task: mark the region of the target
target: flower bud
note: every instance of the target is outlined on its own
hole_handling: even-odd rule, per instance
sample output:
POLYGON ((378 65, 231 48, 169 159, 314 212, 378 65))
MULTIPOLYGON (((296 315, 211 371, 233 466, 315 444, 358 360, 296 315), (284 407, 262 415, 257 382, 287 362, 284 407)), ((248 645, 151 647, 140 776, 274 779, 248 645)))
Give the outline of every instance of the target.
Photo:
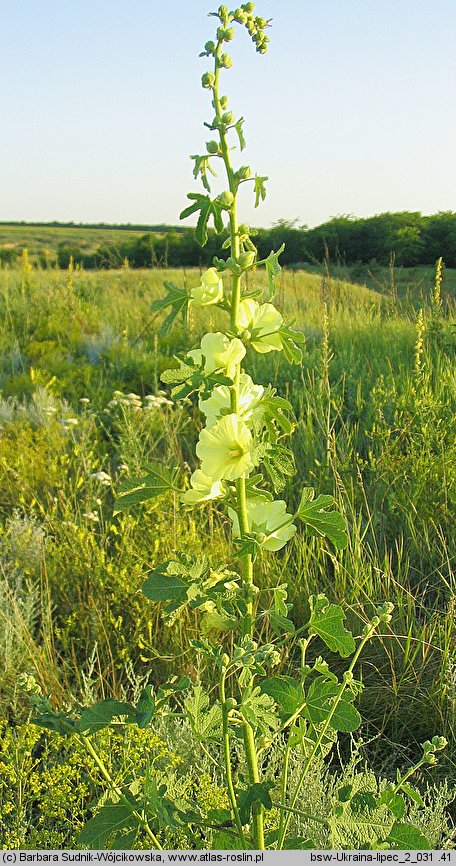
POLYGON ((220 105, 222 109, 223 110, 224 110, 228 107, 228 103, 229 101, 227 96, 222 96, 220 99, 220 105))
POLYGON ((247 2, 242 5, 242 9, 249 14, 252 14, 254 10, 255 6, 253 2, 247 2))
POLYGON ((215 82, 215 77, 214 73, 210 72, 207 72, 203 74, 201 81, 203 88, 209 89, 212 88, 215 82))
POLYGON ((235 119, 233 112, 229 111, 225 112, 222 116, 222 121, 227 125, 232 125, 235 119))
POLYGON ((234 13, 234 20, 239 23, 243 25, 247 22, 247 13, 244 11, 240 9, 236 9, 234 13))
POLYGON ((239 227, 239 235, 249 235, 250 233, 250 229, 248 225, 246 224, 240 224, 239 227))
POLYGON ((263 18, 259 17, 255 17, 255 22, 256 26, 260 29, 265 29, 263 28, 267 26, 267 21, 263 18))
POLYGON ((213 41, 207 41, 204 47, 206 52, 213 54, 215 50, 215 45, 213 41))
POLYGON ((225 191, 220 194, 219 198, 220 204, 221 202, 222 207, 226 209, 231 207, 233 203, 234 199, 234 194, 230 191, 225 191))
POLYGON ((236 174, 240 181, 241 180, 245 180, 251 177, 251 170, 250 166, 242 166, 237 170, 236 174))
POLYGON ((219 150, 219 146, 218 142, 217 142, 213 140, 206 142, 206 148, 209 154, 217 154, 219 150))
POLYGON ((222 667, 226 668, 229 666, 230 662, 230 656, 229 658, 228 654, 224 653, 221 657, 221 661, 222 667))
POLYGON ((240 255, 237 260, 242 269, 246 269, 250 268, 254 264, 255 258, 255 253, 252 251, 248 251, 241 254, 240 255))
POLYGON ((225 5, 221 5, 218 10, 218 15, 221 20, 224 21, 228 18, 228 9, 225 5))
POLYGON ((233 64, 231 58, 227 53, 223 53, 220 58, 220 65, 225 68, 231 68, 233 64))
POLYGON ((233 40, 235 35, 235 29, 233 28, 229 28, 225 30, 224 40, 228 42, 233 40))
POLYGON ((231 710, 237 707, 237 701, 236 699, 232 697, 228 697, 226 700, 226 706, 228 710, 231 710))

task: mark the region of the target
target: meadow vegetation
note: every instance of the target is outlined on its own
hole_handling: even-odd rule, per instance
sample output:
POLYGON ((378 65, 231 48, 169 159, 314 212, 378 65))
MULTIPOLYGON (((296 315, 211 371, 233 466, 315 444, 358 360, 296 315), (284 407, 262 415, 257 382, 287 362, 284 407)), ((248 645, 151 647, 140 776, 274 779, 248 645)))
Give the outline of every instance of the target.
MULTIPOLYGON (((159 377, 176 352, 188 350, 206 327, 216 327, 218 314, 211 308, 165 338, 157 338, 160 316, 149 312, 165 278, 195 286, 200 272, 121 271, 96 273, 31 270, 26 267, 0 272, 1 333, 0 478, 2 520, 0 681, 2 717, 10 732, 4 740, 4 763, 14 766, 14 785, 3 783, 4 839, 20 839, 20 844, 70 844, 96 800, 96 784, 63 744, 49 743, 46 736, 26 726, 30 713, 26 689, 31 677, 58 707, 89 704, 99 698, 131 696, 145 680, 158 683, 180 670, 207 683, 205 666, 196 668, 190 641, 198 634, 200 614, 186 612, 165 626, 159 605, 148 602, 138 591, 151 567, 177 549, 197 552, 202 534, 217 561, 229 561, 228 527, 212 511, 178 514, 172 494, 159 503, 147 503, 128 514, 113 515, 114 496, 122 479, 143 473, 153 459, 194 469, 194 447, 201 424, 195 402, 173 406, 159 377), (82 815, 68 837, 38 775, 42 772, 83 779, 78 808, 82 815), (20 808, 11 804, 11 789, 25 784, 28 793, 20 808), (16 759, 31 737, 26 759, 16 759)), ((360 707, 365 722, 360 756, 388 779, 397 765, 406 769, 419 755, 419 743, 439 732, 450 741, 436 769, 420 772, 422 790, 446 777, 450 794, 456 777, 454 738, 456 704, 454 534, 455 446, 454 309, 434 302, 432 291, 421 314, 411 305, 324 273, 281 272, 279 307, 295 317, 306 338, 302 369, 287 366, 277 354, 249 357, 249 371, 258 382, 272 382, 292 403, 299 421, 292 437, 298 476, 286 485, 291 501, 303 481, 334 495, 349 524, 349 548, 336 556, 330 546, 299 532, 280 556, 261 559, 259 581, 287 582, 297 626, 308 616, 308 595, 321 592, 346 607, 350 625, 356 627, 373 604, 390 598, 396 605, 393 623, 371 641, 358 671, 365 685, 360 707)), ((181 784, 195 785, 201 762, 195 758, 195 766, 176 773, 181 784)), ((451 795, 440 790, 426 796, 449 816, 451 795)), ((224 797, 222 781, 207 758, 213 797, 224 797)), ((168 750, 175 754, 182 732, 167 733, 168 750)), ((353 744, 346 735, 340 759, 349 762, 353 744)), ((281 672, 290 673, 296 662, 292 652, 281 672)), ((264 284, 266 277, 259 269, 254 282, 264 284)))
MULTIPOLYGON (((0 268, 0 701, 0 833, 3 847, 282 849, 328 848, 413 850, 454 847, 456 667, 454 631, 456 596, 454 579, 456 462, 455 311, 441 257, 427 291, 422 274, 396 280, 396 259, 406 266, 422 230, 399 223, 392 241, 387 284, 369 256, 366 284, 354 282, 334 236, 336 268, 331 268, 332 249, 324 236, 324 266, 282 270, 278 260, 283 250, 262 251, 263 238, 237 219, 240 184, 252 182, 256 206, 266 197, 266 179, 232 163, 232 136, 244 150, 243 118, 236 119, 219 87, 232 62, 225 45, 244 27, 261 55, 268 50, 267 22, 247 2, 231 13, 224 4, 210 16, 217 19, 215 41, 206 41, 202 54, 209 66, 200 79, 215 112, 205 153, 191 157, 206 193, 190 193, 181 218, 199 214, 194 238, 208 255, 210 219, 223 246, 209 270, 131 269, 128 255, 118 270, 87 271, 68 250, 67 270, 59 270, 23 249, 19 266, 0 268), (213 197, 208 177, 218 159, 228 188, 213 197)), ((337 229, 349 240, 351 228, 340 218, 337 229)), ((431 221, 420 227, 432 235, 431 221)))

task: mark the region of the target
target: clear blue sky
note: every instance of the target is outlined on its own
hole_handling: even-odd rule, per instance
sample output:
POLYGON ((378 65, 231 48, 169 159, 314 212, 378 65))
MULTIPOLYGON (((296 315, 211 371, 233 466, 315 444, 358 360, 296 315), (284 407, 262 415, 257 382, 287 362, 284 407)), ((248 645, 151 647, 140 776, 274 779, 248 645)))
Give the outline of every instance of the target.
MULTIPOLYGON (((251 195, 244 193, 241 217, 255 225, 268 225, 283 217, 314 225, 342 212, 368 216, 385 210, 456 210, 456 0, 259 0, 256 9, 261 16, 274 18, 268 55, 257 55, 245 31, 239 32, 231 47, 235 66, 224 76, 233 111, 246 117, 247 148, 241 160, 269 177, 267 201, 254 212, 251 195)), ((0 219, 176 223, 189 191, 196 188, 188 154, 203 151, 207 135, 201 123, 211 117, 208 93, 200 88, 200 77, 208 62, 197 57, 215 22, 206 15, 213 6, 200 0, 1 0, 2 46, 1 50, 0 219)))

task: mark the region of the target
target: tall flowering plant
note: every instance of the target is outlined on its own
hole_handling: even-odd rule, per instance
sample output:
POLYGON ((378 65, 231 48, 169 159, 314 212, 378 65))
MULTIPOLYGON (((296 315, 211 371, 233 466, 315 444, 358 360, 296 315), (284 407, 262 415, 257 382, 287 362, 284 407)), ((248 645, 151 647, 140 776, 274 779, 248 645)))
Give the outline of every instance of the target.
POLYGON ((206 656, 219 695, 212 702, 199 685, 193 687, 187 678, 145 688, 137 705, 113 700, 102 701, 74 718, 53 711, 49 702, 36 698, 40 711, 36 723, 82 738, 108 784, 110 797, 81 833, 81 842, 97 848, 110 841, 120 845, 142 830, 152 847, 159 848, 168 827, 218 828, 217 842, 255 850, 312 847, 312 839, 289 835, 292 816, 326 824, 332 847, 344 847, 349 827, 372 825, 369 844, 394 847, 399 842, 425 847, 418 830, 402 820, 405 810, 404 795, 416 796, 406 780, 419 765, 435 761, 434 752, 445 745, 439 737, 425 744, 421 761, 393 785, 376 795, 344 789, 335 813, 326 820, 300 810, 300 796, 313 761, 328 755, 340 732, 351 733, 362 723, 354 703, 363 685, 354 677, 361 651, 380 624, 390 622, 392 604, 380 607, 357 640, 344 626, 344 610, 321 595, 309 598, 309 622, 298 627, 292 619, 286 584, 258 588, 254 569, 256 558, 280 551, 295 535, 300 522, 308 534, 327 538, 338 551, 347 545, 346 527, 331 495, 315 495, 314 488, 303 486, 296 511, 280 497, 288 477, 295 475, 293 452, 284 444, 295 424, 291 405, 272 388, 254 383, 242 366, 250 353, 281 352, 290 364, 301 363, 303 337, 273 304, 281 249, 259 262, 250 227, 238 220, 238 198, 242 185, 252 185, 256 206, 266 197, 265 176, 253 175, 249 165, 233 166, 234 140, 243 152, 245 145, 243 117, 236 118, 221 88, 224 72, 233 65, 226 46, 233 40, 237 26, 246 29, 260 55, 267 51, 269 22, 254 14, 254 3, 246 3, 231 12, 223 5, 211 15, 218 21, 214 40, 206 42, 202 55, 211 63, 201 80, 210 97, 213 111, 204 153, 193 156, 195 178, 200 178, 205 192, 189 193, 190 203, 180 217, 197 215, 196 238, 204 247, 211 221, 217 233, 227 233, 225 258, 217 258, 191 291, 167 281, 167 294, 153 304, 154 311, 168 310, 160 331, 166 335, 176 319, 191 308, 216 307, 225 319, 220 331, 208 333, 162 377, 175 401, 195 395, 204 423, 196 448, 197 468, 183 486, 178 471, 154 464, 146 478, 128 480, 121 488, 115 506, 118 512, 171 491, 178 494, 183 508, 204 508, 209 502, 230 520, 233 545, 233 565, 229 570, 214 566, 204 554, 195 558, 182 553, 155 567, 142 586, 147 599, 164 605, 164 616, 170 622, 186 607, 200 612, 201 634, 193 643, 195 651, 206 656), (122 789, 110 777, 95 748, 92 735, 116 720, 142 727, 153 725, 158 715, 172 715, 177 701, 199 744, 218 743, 229 806, 207 817, 196 808, 185 810, 171 799, 166 787, 146 783, 139 796, 137 788, 122 789), (316 641, 351 662, 340 680, 320 655, 308 662, 310 644, 316 641), (295 645, 300 649, 295 678, 278 674, 279 664, 295 645), (272 780, 267 771, 269 755, 280 746, 284 755, 280 772, 272 780), (226 189, 212 198, 210 179, 220 166, 226 178, 226 189), (255 270, 261 266, 267 271, 267 289, 255 286, 255 270), (299 772, 291 782, 290 761, 296 750, 299 754, 299 772))

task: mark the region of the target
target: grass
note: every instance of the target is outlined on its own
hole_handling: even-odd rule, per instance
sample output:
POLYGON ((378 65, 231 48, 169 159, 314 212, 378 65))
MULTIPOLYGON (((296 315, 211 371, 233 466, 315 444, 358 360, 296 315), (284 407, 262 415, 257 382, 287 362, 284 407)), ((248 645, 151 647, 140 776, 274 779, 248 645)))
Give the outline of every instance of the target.
POLYGON ((33 260, 42 253, 50 260, 54 259, 59 244, 64 244, 71 247, 75 246, 79 248, 85 253, 91 253, 96 251, 100 245, 124 242, 139 237, 146 232, 142 231, 125 229, 120 230, 113 227, 97 228, 91 228, 74 226, 62 227, 26 225, 16 225, 0 224, 0 248, 13 249, 19 252, 26 248, 33 260))
MULTIPOLYGON (((151 459, 179 465, 186 474, 193 465, 194 444, 201 424, 194 402, 176 407, 145 398, 161 391, 160 375, 176 352, 188 349, 199 338, 192 320, 162 340, 149 303, 161 293, 163 278, 196 285, 199 272, 142 271, 90 272, 33 271, 27 268, 0 271, 0 428, 0 509, 2 544, 0 567, 0 701, 3 716, 16 724, 27 722, 28 703, 17 677, 33 677, 58 705, 127 693, 150 671, 154 681, 178 671, 206 678, 188 643, 198 630, 196 620, 186 616, 164 626, 159 606, 147 602, 138 590, 149 568, 175 549, 197 551, 205 537, 215 564, 230 557, 224 518, 211 509, 177 515, 177 503, 171 499, 146 505, 133 514, 113 516, 114 491, 123 477, 141 472, 151 459)), ((388 599, 396 605, 392 626, 373 642, 360 672, 365 686, 361 705, 368 745, 363 748, 379 772, 389 775, 395 765, 406 766, 419 752, 418 743, 440 732, 450 740, 440 772, 456 780, 455 722, 456 698, 454 621, 456 598, 454 575, 456 460, 454 429, 456 399, 454 317, 450 303, 439 310, 423 295, 424 319, 420 337, 414 305, 398 297, 394 304, 372 288, 306 272, 283 272, 278 304, 305 331, 306 345, 302 369, 288 367, 278 353, 248 358, 256 381, 270 382, 294 404, 298 421, 293 441, 297 472, 284 497, 295 500, 303 483, 335 495, 348 520, 350 547, 337 557, 328 545, 300 533, 281 557, 259 560, 259 582, 288 582, 296 622, 305 621, 309 594, 322 591, 346 605, 349 621, 357 625, 374 603, 388 599)), ((201 327, 218 325, 210 308, 201 327)), ((292 656, 283 671, 293 669, 292 656)))

